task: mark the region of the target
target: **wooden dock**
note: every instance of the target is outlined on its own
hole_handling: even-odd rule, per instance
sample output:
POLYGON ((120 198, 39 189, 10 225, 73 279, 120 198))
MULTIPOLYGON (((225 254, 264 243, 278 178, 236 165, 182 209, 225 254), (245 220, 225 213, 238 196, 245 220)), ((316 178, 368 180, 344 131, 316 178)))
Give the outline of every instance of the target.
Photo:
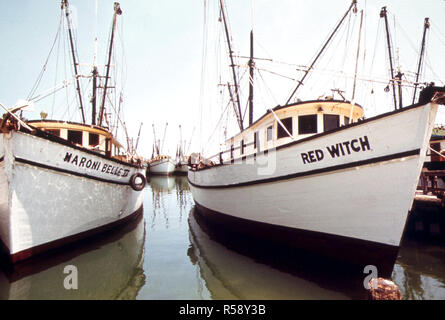
POLYGON ((405 237, 407 237, 422 240, 445 241, 445 189, 439 179, 445 179, 445 170, 423 170, 420 179, 420 183, 414 199, 412 208, 409 215, 405 231, 405 237))

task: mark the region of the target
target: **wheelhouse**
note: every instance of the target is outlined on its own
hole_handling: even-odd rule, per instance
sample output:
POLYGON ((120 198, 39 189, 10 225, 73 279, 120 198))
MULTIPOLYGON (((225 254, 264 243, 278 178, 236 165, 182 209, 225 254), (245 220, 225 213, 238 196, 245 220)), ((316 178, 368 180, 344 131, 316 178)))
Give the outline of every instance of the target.
POLYGON ((68 141, 76 145, 109 157, 112 157, 123 160, 125 154, 123 146, 118 141, 114 139, 112 135, 109 131, 102 127, 77 123, 49 120, 34 120, 26 122, 34 127, 46 132, 52 135, 68 141))
POLYGON ((269 111, 249 127, 226 141, 226 150, 220 154, 220 162, 240 158, 251 154, 261 152, 273 148, 317 134, 333 130, 342 126, 346 126, 363 118, 364 112, 361 106, 346 101, 326 100, 317 100, 313 101, 301 102, 295 104, 283 106, 279 106, 269 111))

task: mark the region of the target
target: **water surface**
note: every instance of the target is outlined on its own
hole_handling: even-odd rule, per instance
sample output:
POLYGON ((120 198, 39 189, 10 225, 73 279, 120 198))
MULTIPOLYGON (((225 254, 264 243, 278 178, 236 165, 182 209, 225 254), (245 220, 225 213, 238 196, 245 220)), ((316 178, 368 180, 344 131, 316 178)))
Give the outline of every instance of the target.
MULTIPOLYGON (((196 214, 193 199, 189 189, 186 177, 151 177, 145 191, 143 216, 121 229, 83 241, 19 266, 12 271, 4 266, 0 272, 0 299, 138 299, 142 300, 175 299, 196 300, 225 299, 367 299, 367 292, 362 283, 366 274, 353 274, 307 256, 302 256, 244 241, 226 234, 221 235, 196 214), (77 271, 77 289, 66 289, 67 266, 74 266, 77 271)), ((400 287, 404 299, 445 299, 445 244, 418 243, 412 240, 404 240, 391 279, 400 287)))

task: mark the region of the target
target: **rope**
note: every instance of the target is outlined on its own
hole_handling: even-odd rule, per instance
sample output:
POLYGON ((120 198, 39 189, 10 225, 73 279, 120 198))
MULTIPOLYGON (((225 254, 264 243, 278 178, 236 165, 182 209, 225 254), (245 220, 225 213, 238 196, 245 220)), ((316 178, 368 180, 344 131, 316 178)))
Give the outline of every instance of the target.
POLYGON ((429 146, 428 147, 430 151, 432 151, 441 157, 445 159, 445 156, 437 151, 433 149, 429 146))
POLYGON ((49 53, 47 57, 43 67, 36 81, 29 94, 28 93, 27 101, 34 94, 38 87, 43 76, 43 74, 46 70, 46 69, 48 62, 53 50, 58 38, 59 38, 59 34, 60 32, 63 19, 63 12, 60 17, 59 25, 56 35, 49 53))
POLYGON ((277 121, 289 136, 290 137, 295 141, 295 139, 289 132, 286 127, 285 127, 277 116, 272 109, 269 109, 269 110, 274 116, 277 121))

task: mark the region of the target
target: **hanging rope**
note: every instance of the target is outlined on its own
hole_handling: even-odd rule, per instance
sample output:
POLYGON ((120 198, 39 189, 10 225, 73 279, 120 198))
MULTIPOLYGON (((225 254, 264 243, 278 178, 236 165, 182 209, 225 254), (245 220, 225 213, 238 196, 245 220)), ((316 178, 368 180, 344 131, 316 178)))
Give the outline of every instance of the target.
POLYGON ((48 62, 56 43, 58 38, 59 38, 61 28, 63 20, 63 11, 60 16, 60 19, 58 28, 52 45, 43 67, 36 81, 27 97, 28 101, 32 95, 33 96, 39 85, 44 73, 46 70, 48 62))
POLYGON ((441 153, 435 150, 429 146, 428 145, 429 150, 435 153, 441 157, 441 158, 445 159, 445 155, 444 155, 441 153))

